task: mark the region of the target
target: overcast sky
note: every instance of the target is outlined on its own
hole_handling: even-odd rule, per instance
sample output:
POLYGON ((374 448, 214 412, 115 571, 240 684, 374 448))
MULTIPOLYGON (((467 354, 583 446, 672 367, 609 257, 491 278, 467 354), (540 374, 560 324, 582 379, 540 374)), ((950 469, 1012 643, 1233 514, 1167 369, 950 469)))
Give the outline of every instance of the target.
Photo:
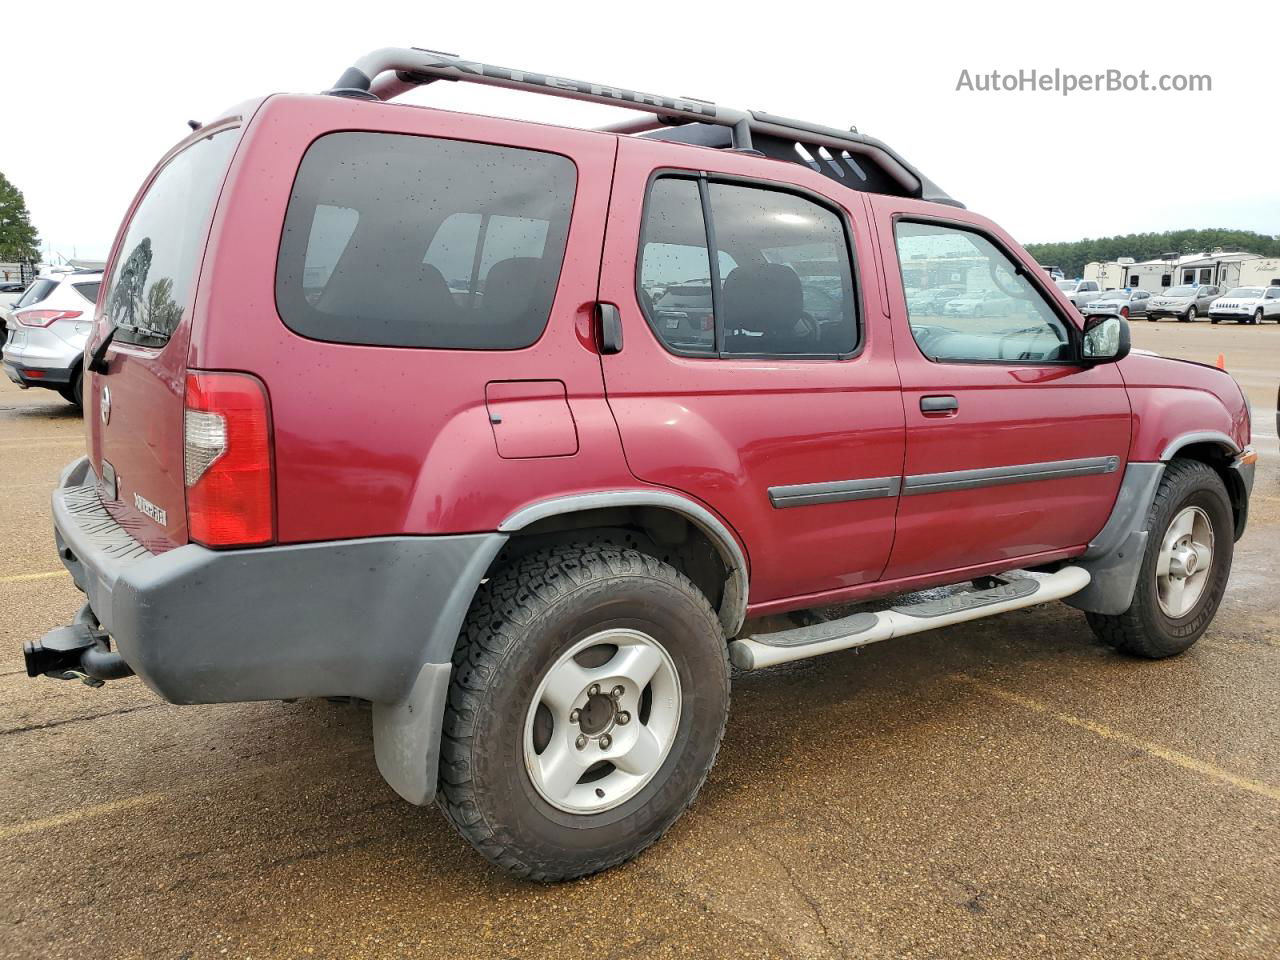
MULTIPOLYGON (((1280 89, 1271 2, 1233 3, 1225 26, 1215 29, 1202 3, 1032 5, 964 2, 812 3, 764 4, 699 2, 627 4, 469 2, 253 3, 64 2, 31 20, 21 35, 7 33, 0 65, 6 80, 6 120, 0 133, 0 168, 24 193, 43 242, 64 256, 106 257, 123 211, 155 160, 187 131, 187 119, 208 119, 240 100, 276 91, 309 92, 324 89, 362 52, 385 45, 423 46, 493 63, 669 95, 686 95, 858 130, 888 142, 957 199, 998 221, 1023 243, 1181 228, 1229 227, 1280 234, 1280 128, 1275 109, 1280 89), (1088 74, 1108 70, 1210 74, 1212 93, 958 92, 960 76, 1034 69, 1088 74)), ((436 84, 410 94, 410 102, 573 125, 597 125, 627 115, 612 108, 461 84, 436 84)))

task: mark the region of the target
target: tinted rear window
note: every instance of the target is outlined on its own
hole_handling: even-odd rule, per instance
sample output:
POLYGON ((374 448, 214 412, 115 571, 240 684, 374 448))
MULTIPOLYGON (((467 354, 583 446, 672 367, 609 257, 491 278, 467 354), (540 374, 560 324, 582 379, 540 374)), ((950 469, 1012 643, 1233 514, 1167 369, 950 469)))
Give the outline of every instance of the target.
POLYGON ((104 300, 108 321, 117 327, 116 340, 152 346, 164 345, 189 308, 211 215, 230 158, 238 139, 238 129, 229 129, 196 142, 171 159, 159 173, 136 210, 120 246, 104 300))
POLYGON ((287 211, 277 267, 276 296, 281 318, 298 334, 327 341, 392 346, 473 349, 517 349, 536 342, 547 323, 563 259, 576 179, 574 163, 562 156, 509 147, 406 135, 350 132, 330 134, 314 142, 302 160, 287 211))
POLYGON ((58 285, 58 281, 53 279, 36 279, 14 305, 14 309, 31 305, 48 297, 58 285))
POLYGON ((87 300, 91 303, 96 303, 97 298, 101 285, 101 281, 93 281, 73 284, 76 291, 87 300))

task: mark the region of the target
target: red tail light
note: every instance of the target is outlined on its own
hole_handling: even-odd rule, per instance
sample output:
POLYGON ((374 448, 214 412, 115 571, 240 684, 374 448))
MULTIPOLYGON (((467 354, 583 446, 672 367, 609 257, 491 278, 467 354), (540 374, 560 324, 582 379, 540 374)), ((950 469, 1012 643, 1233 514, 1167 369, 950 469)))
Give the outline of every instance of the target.
POLYGON ((186 379, 184 425, 184 471, 189 539, 210 547, 244 546, 271 543, 274 539, 274 495, 270 412, 265 388, 259 380, 247 374, 189 372, 186 379))
POLYGON ((74 319, 82 316, 82 311, 38 310, 30 310, 13 314, 16 320, 23 325, 33 327, 48 327, 54 322, 61 319, 74 319))

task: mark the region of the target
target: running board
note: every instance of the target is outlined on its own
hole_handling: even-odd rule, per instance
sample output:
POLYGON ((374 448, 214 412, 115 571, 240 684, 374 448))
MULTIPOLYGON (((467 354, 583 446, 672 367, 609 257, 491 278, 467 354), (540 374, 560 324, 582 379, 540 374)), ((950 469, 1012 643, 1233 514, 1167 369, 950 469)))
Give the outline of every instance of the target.
POLYGON ((915 604, 895 606, 881 612, 860 612, 844 618, 804 627, 735 640, 728 645, 731 661, 740 669, 758 669, 986 617, 1070 596, 1088 586, 1090 573, 1079 566, 1068 566, 1052 574, 1040 578, 1022 577, 1004 578, 996 587, 956 594, 915 604))

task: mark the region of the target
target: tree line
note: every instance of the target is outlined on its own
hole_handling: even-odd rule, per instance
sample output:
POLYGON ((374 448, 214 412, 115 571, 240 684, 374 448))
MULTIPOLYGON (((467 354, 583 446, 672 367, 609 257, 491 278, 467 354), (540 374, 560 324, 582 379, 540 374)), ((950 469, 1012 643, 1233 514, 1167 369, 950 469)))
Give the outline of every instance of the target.
POLYGON ((1069 242, 1026 244, 1026 249, 1040 264, 1060 266, 1067 277, 1081 277, 1085 263, 1111 261, 1127 256, 1139 261, 1157 259, 1168 253, 1183 255, 1209 253, 1218 246, 1227 251, 1242 251, 1270 257, 1280 257, 1280 236, 1271 236, 1250 231, 1223 229, 1203 229, 1134 234, 1069 242))

